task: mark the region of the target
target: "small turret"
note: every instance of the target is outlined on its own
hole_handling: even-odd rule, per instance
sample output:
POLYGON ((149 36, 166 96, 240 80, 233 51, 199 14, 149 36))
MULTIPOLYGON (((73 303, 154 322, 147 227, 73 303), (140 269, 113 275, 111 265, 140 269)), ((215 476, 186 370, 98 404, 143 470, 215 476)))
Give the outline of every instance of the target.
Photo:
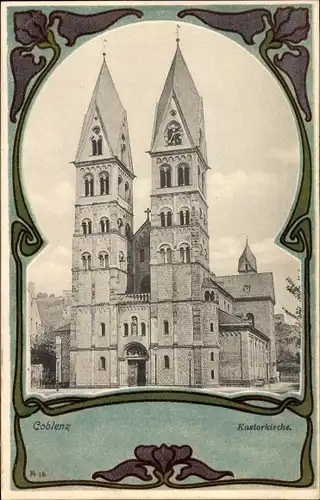
POLYGON ((238 270, 239 274, 252 274, 257 273, 257 266, 256 259, 249 246, 248 242, 248 238, 247 237, 245 247, 239 259, 238 264, 238 270))

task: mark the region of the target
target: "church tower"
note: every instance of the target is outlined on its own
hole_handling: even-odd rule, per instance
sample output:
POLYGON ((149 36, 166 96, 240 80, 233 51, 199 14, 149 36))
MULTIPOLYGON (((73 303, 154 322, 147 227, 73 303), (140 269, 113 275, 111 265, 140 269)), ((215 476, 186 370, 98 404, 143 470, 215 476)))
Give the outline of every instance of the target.
MULTIPOLYGON (((203 280, 210 277, 209 262, 208 209, 206 194, 206 175, 209 168, 207 162, 203 104, 181 51, 178 37, 176 51, 159 101, 156 108, 150 153, 152 166, 151 221, 150 246, 151 301, 151 342, 157 353, 161 367, 167 367, 167 370, 161 370, 161 378, 157 384, 180 385, 202 385, 205 377, 203 371, 205 358, 209 354, 204 351, 204 339, 210 330, 203 315, 203 280)), ((211 329, 212 335, 208 335, 210 345, 215 345, 218 338, 218 328, 216 304, 212 303, 215 327, 211 329)), ((212 385, 212 381, 206 381, 206 385, 212 385)))
POLYGON ((132 283, 132 231, 133 223, 132 190, 134 177, 126 112, 122 104, 106 63, 104 54, 102 65, 84 121, 75 161, 76 177, 75 222, 73 240, 72 281, 73 300, 71 330, 71 384, 76 386, 109 385, 117 385, 117 339, 116 296, 130 290, 132 283))

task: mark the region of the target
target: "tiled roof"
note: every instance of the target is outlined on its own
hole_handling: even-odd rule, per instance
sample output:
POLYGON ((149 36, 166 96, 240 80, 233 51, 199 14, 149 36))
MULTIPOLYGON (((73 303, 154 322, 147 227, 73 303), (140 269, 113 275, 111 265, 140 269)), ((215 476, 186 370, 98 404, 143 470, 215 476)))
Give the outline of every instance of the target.
POLYGON ((202 284, 202 288, 216 288, 216 286, 212 278, 208 277, 206 277, 205 279, 204 277, 202 284))
POLYGON ((245 322, 244 320, 236 316, 230 314, 220 309, 218 311, 218 315, 219 325, 230 324, 244 324, 245 322))
POLYGON ((267 271, 266 273, 244 274, 216 277, 216 281, 228 292, 236 299, 244 299, 249 298, 253 299, 256 297, 272 298, 270 299, 275 302, 275 298, 273 277, 273 273, 267 271))
POLYGON ((219 328, 223 331, 233 330, 233 329, 250 332, 261 338, 266 341, 270 341, 267 335, 266 335, 251 324, 250 322, 221 310, 219 308, 218 313, 219 328), (236 325, 235 327, 232 325, 236 325))
POLYGON ((149 219, 146 219, 142 225, 137 229, 133 236, 133 240, 134 239, 144 230, 150 231, 151 229, 151 223, 149 219))

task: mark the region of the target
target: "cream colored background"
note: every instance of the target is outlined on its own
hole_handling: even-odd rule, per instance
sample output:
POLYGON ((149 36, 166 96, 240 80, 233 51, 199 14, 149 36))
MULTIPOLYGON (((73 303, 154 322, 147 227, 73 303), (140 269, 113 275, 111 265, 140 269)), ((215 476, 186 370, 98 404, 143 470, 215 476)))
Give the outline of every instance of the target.
MULTIPOLYGON (((8 373, 10 373, 9 364, 9 352, 8 289, 9 285, 8 276, 8 261, 9 251, 8 230, 7 199, 8 195, 7 186, 7 173, 6 169, 2 168, 1 204, 2 212, 2 257, 1 261, 2 271, 2 312, 1 316, 2 324, 2 415, 2 487, 5 493, 3 497, 7 499, 12 498, 26 499, 43 498, 115 498, 182 498, 181 493, 170 490, 156 490, 152 492, 131 492, 121 491, 117 492, 106 490, 93 490, 88 488, 84 491, 76 488, 65 491, 60 489, 56 490, 28 491, 9 491, 10 476, 9 461, 9 452, 10 448, 9 437, 9 413, 11 390, 11 384, 9 380, 8 373)), ((249 490, 237 487, 236 489, 227 488, 208 489, 188 492, 183 490, 183 498, 277 498, 305 498, 310 499, 319 497, 319 489, 316 487, 306 490, 299 490, 287 489, 280 491, 276 488, 261 489, 257 487, 249 490)), ((202 83, 198 81, 199 75, 197 70, 193 68, 193 64, 189 58, 186 46, 187 42, 183 40, 185 24, 181 30, 182 48, 195 80, 201 94, 205 97, 205 90, 202 83)), ((2 131, 3 136, 2 145, 2 165, 7 165, 7 152, 4 146, 6 143, 6 130, 7 110, 6 105, 3 101, 2 106, 2 122, 3 126, 2 131)), ((112 67, 112 38, 111 31, 109 37, 108 63, 112 72, 125 106, 128 106, 122 93, 125 89, 125 85, 122 91, 115 73, 117 68, 112 67)), ((76 138, 81 126, 82 117, 86 107, 84 102, 84 108, 79 111, 79 116, 82 114, 80 121, 74 120, 74 129, 70 131, 70 134, 74 134, 73 143, 71 139, 72 148, 73 154, 75 153, 76 138), (79 127, 77 132, 75 127, 79 127)), ((163 51, 163 57, 167 58, 163 67, 167 67, 168 62, 171 60, 174 48, 172 40, 175 36, 171 34, 171 39, 165 39, 164 46, 169 40, 170 50, 163 51)), ((6 61, 4 56, 2 62, 2 89, 6 89, 7 83, 4 75, 6 74, 6 61)), ((92 51, 92 57, 95 62, 93 65, 97 72, 99 69, 99 51, 92 51)), ((199 52, 197 56, 199 63, 202 63, 202 67, 207 68, 208 64, 207 56, 204 53, 201 57, 199 52)), ((314 56, 317 59, 314 64, 315 70, 314 80, 317 88, 319 79, 318 68, 318 54, 314 56)), ((45 232, 45 235, 48 240, 48 230, 44 229, 46 216, 43 220, 37 218, 41 230, 45 232)), ((209 160, 213 169, 210 175, 214 175, 215 169, 215 164, 210 160, 215 157, 214 151, 209 152, 209 160)), ((62 160, 60 157, 58 168, 60 169, 63 162, 62 170, 67 168, 65 162, 73 160, 73 157, 62 160)), ((207 127, 207 140, 210 145, 210 127, 207 113, 210 111, 206 111, 207 127)), ((213 236, 216 234, 215 217, 210 222, 213 236)), ((38 263, 51 248, 47 247, 40 257, 36 258, 33 268, 38 260, 38 263)), ((29 196, 37 193, 37 189, 27 186, 29 196)), ((315 103, 316 115, 314 116, 316 126, 318 131, 318 107, 315 103)), ((131 131, 131 139, 133 148, 138 146, 134 139, 135 132, 131 131)), ((238 239, 241 240, 245 236, 244 232, 247 232, 246 229, 238 232, 238 239)), ((2 47, 5 47, 5 31, 3 28, 2 33, 2 47)), ((6 13, 4 8, 2 14, 2 22, 4 27, 6 13)), ((96 77, 93 70, 90 74, 90 78, 94 81, 96 77)), ((237 117, 236 108, 232 111, 235 122, 237 117)), ((64 7, 68 5, 72 6, 73 3, 65 2, 61 3, 64 7)), ((141 200, 141 210, 144 209, 144 200, 141 200)), ((129 122, 131 127, 133 118, 129 116, 129 122)), ((317 355, 319 350, 319 343, 317 339, 317 355)), ((43 157, 46 166, 48 158, 43 157)), ((61 116, 60 125, 65 121, 61 116)), ((159 85, 163 85, 163 80, 160 79, 159 85)), ((146 121, 146 126, 151 127, 150 123, 146 121)), ((318 159, 318 146, 315 156, 318 159)), ((213 270, 218 271, 212 262, 213 270)), ((87 4, 86 2, 77 2, 77 6, 82 3, 87 4)), ((142 149, 144 150, 148 148, 148 143, 142 149)), ((319 268, 317 265, 317 276, 319 276, 319 268)), ((318 394, 318 388, 315 388, 315 394, 318 394)), ((315 7, 318 2, 311 2, 315 7)), ((223 177, 221 177, 221 184, 223 187, 223 177)), ((38 209, 37 217, 42 211, 38 209)), ((31 5, 27 2, 23 2, 24 5, 31 5)), ((56 153, 59 154, 59 148, 56 148, 56 153)), ((205 110, 207 110, 207 104, 205 100, 205 110)), ((315 43, 314 47, 318 47, 318 43, 315 43)), ((151 128, 149 128, 149 136, 150 138, 151 128)), ((68 165, 68 168, 72 169, 72 165, 68 165)), ((219 248, 212 252, 219 252, 219 248)), ((135 151, 133 151, 134 159, 135 161, 135 151)), ((317 369, 318 365, 319 356, 317 359, 317 369)), ((314 33, 319 32, 315 28, 314 33)), ((318 412, 318 400, 316 400, 318 412)), ((316 198, 318 205, 318 194, 316 198)), ((5 7, 11 4, 8 2, 5 7)), ((155 92, 155 96, 160 94, 155 92)), ((55 5, 60 4, 56 1, 55 5)), ((130 5, 136 4, 130 2, 130 5)), ((87 65, 85 71, 87 74, 87 65)), ((87 75, 89 80, 89 71, 87 75)), ((41 194, 41 188, 38 193, 41 194)), ((129 2, 125 2, 127 6, 129 2)), ((182 5, 186 5, 185 1, 182 5)), ((139 88, 135 84, 134 87, 139 88)), ((277 229, 281 229, 279 225, 277 229)), ((215 2, 210 2, 211 5, 215 2)), ((291 2, 284 2, 288 4, 291 2)), ((318 99, 318 92, 316 96, 318 99)))

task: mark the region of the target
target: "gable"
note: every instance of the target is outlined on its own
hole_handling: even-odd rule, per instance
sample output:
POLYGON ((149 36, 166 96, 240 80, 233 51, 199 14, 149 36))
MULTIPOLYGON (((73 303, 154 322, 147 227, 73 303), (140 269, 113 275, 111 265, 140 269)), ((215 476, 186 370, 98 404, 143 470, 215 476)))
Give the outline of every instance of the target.
POLYGON ((113 156, 108 140, 105 129, 102 122, 99 111, 97 107, 96 108, 92 109, 85 128, 82 133, 81 139, 78 150, 77 155, 76 161, 79 162, 89 161, 96 158, 93 153, 92 139, 97 139, 100 135, 102 139, 102 155, 97 155, 97 159, 104 158, 109 158, 113 156))
POLYGON ((172 92, 167 104, 162 121, 158 128, 158 131, 152 148, 152 152, 171 150, 172 149, 178 150, 193 147, 193 143, 186 123, 178 101, 173 92, 172 92))

